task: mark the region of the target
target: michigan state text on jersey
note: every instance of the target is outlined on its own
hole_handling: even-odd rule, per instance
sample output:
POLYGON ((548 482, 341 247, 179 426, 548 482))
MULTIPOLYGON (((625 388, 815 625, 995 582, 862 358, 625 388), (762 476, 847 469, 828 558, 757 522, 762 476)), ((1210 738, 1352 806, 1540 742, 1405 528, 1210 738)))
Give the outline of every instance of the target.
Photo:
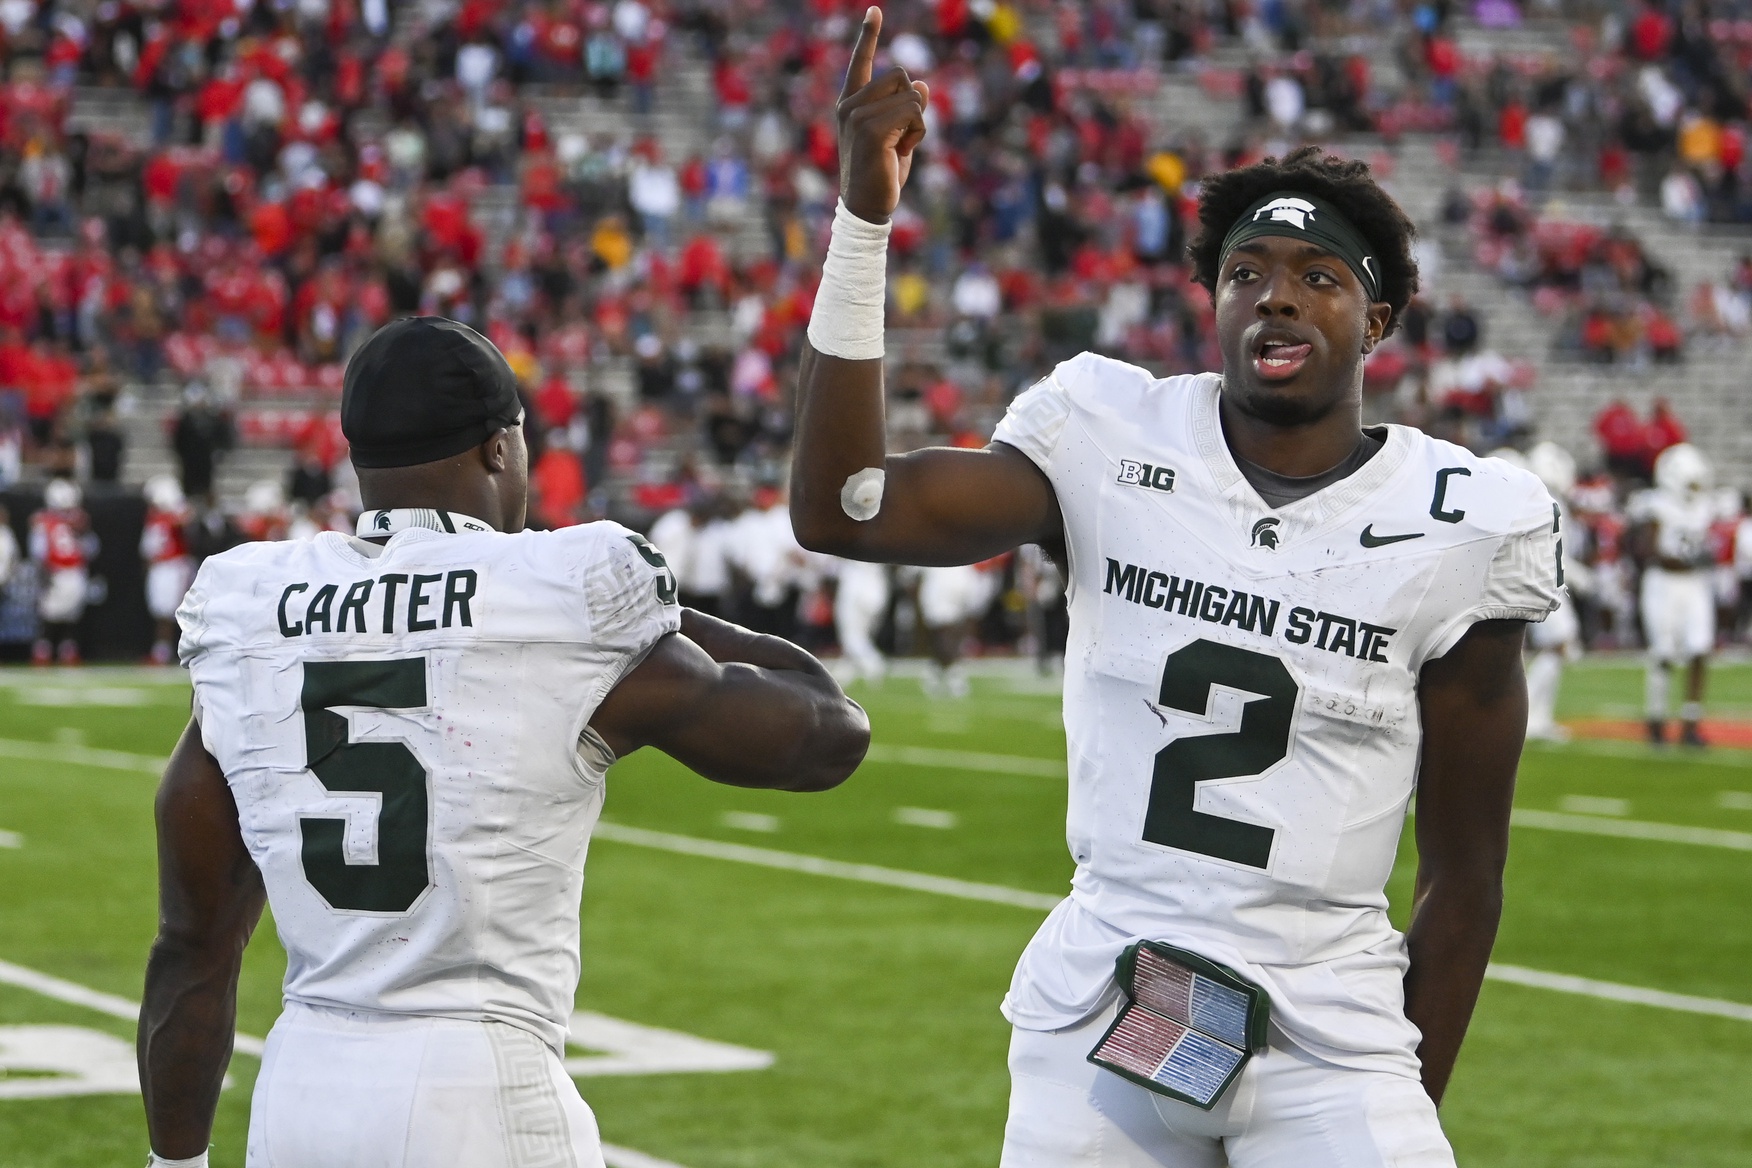
MULTIPOLYGON (((987 448, 887 454, 883 429, 883 284, 888 225, 924 134, 929 91, 897 68, 873 71, 880 13, 864 20, 839 106, 842 195, 802 364, 791 512, 803 545, 855 559, 922 564, 972 563, 1027 541, 1053 550, 1071 581, 1065 707, 1070 779, 1068 842, 1078 865, 1072 891, 1024 952, 1004 1008, 1014 1026, 1004 1168, 1308 1165, 1336 1168, 1453 1165, 1435 1110, 1464 1034, 1496 931, 1514 771, 1526 726, 1523 628, 1556 606, 1559 535, 1551 497, 1531 474, 1400 427, 1361 430, 1362 359, 1390 331, 1416 286, 1409 221, 1360 164, 1306 150, 1204 181, 1192 267, 1215 301, 1223 373, 1166 379, 1086 353, 1018 397, 987 448), (1219 1079, 1195 1030, 1171 1022, 1128 1034, 1128 1077, 1088 1061, 1119 1006, 1115 960, 1139 941, 1162 942, 1267 992, 1269 1040, 1208 1110, 1152 1089, 1176 1075, 1219 1079), (1421 864, 1411 928, 1403 938, 1388 922, 1383 889, 1414 788, 1421 864)), ((1180 984, 1182 1018, 1213 1003, 1196 977, 1180 984)))
POLYGON ((161 924, 147 970, 139 1047, 153 1164, 201 1167, 231 1048, 240 955, 267 901, 288 956, 283 1013, 268 1037, 251 1107, 249 1168, 329 1168, 341 1164, 602 1168, 596 1122, 561 1063, 580 970, 579 911, 587 843, 601 809, 609 763, 650 744, 713 780, 744 786, 818 791, 841 782, 863 758, 868 722, 817 661, 796 647, 678 607, 676 582, 661 552, 636 533, 607 521, 547 532, 524 531, 529 478, 514 376, 491 343, 454 321, 420 317, 384 326, 349 363, 341 411, 366 508, 354 537, 328 531, 309 541, 250 544, 207 559, 179 609, 180 653, 194 680, 194 717, 173 755, 160 792, 161 924))

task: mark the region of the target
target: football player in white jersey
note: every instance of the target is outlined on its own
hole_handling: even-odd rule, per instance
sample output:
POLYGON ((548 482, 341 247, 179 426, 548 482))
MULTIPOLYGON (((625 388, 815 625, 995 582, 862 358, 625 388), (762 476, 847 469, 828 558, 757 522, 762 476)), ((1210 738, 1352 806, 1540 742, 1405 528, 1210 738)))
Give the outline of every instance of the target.
POLYGON ((889 604, 891 593, 888 569, 882 565, 852 560, 839 560, 836 565, 837 584, 834 605, 835 626, 849 680, 880 684, 886 673, 888 662, 876 645, 874 638, 889 604))
MULTIPOLYGON (((1528 738, 1557 742, 1568 741, 1569 730, 1555 719, 1563 666, 1582 655, 1581 626, 1570 591, 1581 588, 1590 568, 1575 558, 1573 541, 1565 541, 1562 563, 1564 584, 1560 606, 1544 621, 1531 626, 1528 633, 1527 687, 1529 695, 1528 738)), ((1534 473, 1551 493, 1557 504, 1559 532, 1571 529, 1568 500, 1577 480, 1574 459, 1562 446, 1548 440, 1537 444, 1523 456, 1511 447, 1493 454, 1534 473)))
POLYGON ((1071 591, 1064 702, 1070 781, 1067 839, 1077 867, 1071 891, 1024 951, 1003 1009, 1014 1027, 1004 1168, 1305 1165, 1338 1168, 1453 1165, 1436 1113, 1476 1001, 1500 916, 1514 777, 1525 729, 1524 631, 1557 606, 1558 553, 1553 500, 1533 475, 1403 427, 1361 428, 1362 360, 1393 327, 1416 286, 1411 224, 1360 164, 1306 150, 1203 181, 1193 269, 1214 298, 1223 372, 1166 378, 1089 353, 1071 359, 1016 399, 987 448, 886 454, 883 415, 883 298, 887 226, 924 133, 928 89, 896 68, 872 75, 880 12, 866 14, 839 107, 842 192, 802 365, 791 511, 804 546, 854 558, 920 564, 972 563, 1031 540, 1059 550, 1071 591), (1419 868, 1408 934, 1392 928, 1384 890, 1414 788, 1419 868), (1146 953, 1172 953, 1180 971, 1198 971, 1186 1026, 1157 972, 1138 982, 1146 953), (1158 1005, 1164 1010, 1130 1051, 1114 1051, 1121 1024, 1158 1005), (1245 1001, 1220 1019, 1198 1005, 1245 1001), (1253 1051, 1217 1049, 1216 1030, 1253 1051), (1149 1003, 1121 993, 1150 984, 1149 1003))
POLYGON ((664 557, 639 535, 607 521, 550 532, 524 531, 529 470, 513 373, 490 342, 451 320, 415 317, 382 328, 349 362, 341 413, 366 508, 355 538, 329 531, 307 541, 250 544, 207 559, 177 615, 194 687, 194 715, 172 757, 159 793, 160 929, 148 965, 138 1050, 154 1165, 205 1165, 214 1110, 232 1048, 240 956, 267 901, 288 954, 283 1013, 268 1037, 253 1100, 247 1154, 249 1168, 603 1166, 595 1121, 561 1063, 579 972, 579 908, 586 851, 612 761, 649 744, 717 782, 810 791, 832 787, 856 769, 868 740, 867 720, 814 658, 796 647, 681 608, 664 557))
POLYGON ((1711 575, 1714 563, 1709 532, 1719 510, 1710 489, 1712 471, 1704 455, 1688 442, 1666 448, 1655 461, 1653 488, 1631 496, 1626 515, 1633 525, 1632 546, 1644 564, 1640 593, 1640 611, 1648 652, 1645 679, 1645 706, 1648 740, 1658 746, 1666 741, 1671 667, 1685 666, 1685 695, 1680 710, 1682 744, 1700 747, 1706 745, 1701 729, 1708 658, 1714 649, 1716 628, 1711 575))

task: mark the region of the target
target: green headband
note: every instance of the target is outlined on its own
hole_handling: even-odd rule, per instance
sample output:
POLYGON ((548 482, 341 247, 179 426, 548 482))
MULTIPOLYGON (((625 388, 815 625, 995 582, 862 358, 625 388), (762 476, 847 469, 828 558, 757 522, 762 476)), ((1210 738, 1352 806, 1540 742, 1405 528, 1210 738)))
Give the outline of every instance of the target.
POLYGON ((1378 266, 1363 235, 1331 204, 1312 195, 1293 191, 1276 191, 1261 198, 1236 220, 1223 241, 1219 266, 1236 246, 1256 238, 1270 236, 1302 239, 1321 247, 1344 261, 1358 276, 1371 303, 1381 300, 1378 266))

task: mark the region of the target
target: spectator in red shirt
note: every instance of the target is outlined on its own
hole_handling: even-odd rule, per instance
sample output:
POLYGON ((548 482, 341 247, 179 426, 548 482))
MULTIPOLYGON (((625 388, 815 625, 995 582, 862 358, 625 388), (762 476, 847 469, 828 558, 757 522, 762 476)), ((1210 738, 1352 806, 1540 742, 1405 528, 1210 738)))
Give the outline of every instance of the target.
POLYGON ((1669 404, 1665 398, 1657 398, 1653 404, 1651 416, 1645 430, 1645 452, 1644 457, 1645 475, 1652 475, 1653 464, 1660 453, 1672 446, 1686 441, 1688 437, 1687 429, 1672 412, 1669 404))
POLYGON ((1631 24, 1628 35, 1629 52, 1640 61, 1656 61, 1665 55, 1672 36, 1672 25, 1664 13, 1654 3, 1645 3, 1631 24))
POLYGON ((1647 455, 1649 441, 1645 425, 1635 411, 1620 397, 1608 404, 1594 419, 1593 429, 1605 453, 1608 467, 1620 478, 1639 480, 1647 475, 1650 464, 1647 455))
POLYGON ((541 527, 552 528, 568 527, 581 522, 583 505, 588 493, 581 462, 567 444, 563 432, 552 434, 546 448, 531 470, 530 481, 531 490, 530 511, 541 527))
POLYGON ((556 369, 549 374, 533 397, 535 410, 545 430, 564 433, 569 426, 576 409, 576 400, 569 383, 561 371, 556 369))

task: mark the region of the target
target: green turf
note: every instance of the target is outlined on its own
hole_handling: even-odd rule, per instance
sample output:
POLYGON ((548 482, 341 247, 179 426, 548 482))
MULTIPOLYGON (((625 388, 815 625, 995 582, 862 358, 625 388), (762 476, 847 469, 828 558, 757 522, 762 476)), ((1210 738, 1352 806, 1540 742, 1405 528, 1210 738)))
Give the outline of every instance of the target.
MULTIPOLYGON (((583 1009, 775 1052, 768 1071, 583 1079, 607 1139, 694 1168, 970 1168, 995 1164, 1004 1114, 1006 1026, 995 1010, 1016 956, 1041 917, 1039 912, 673 854, 603 840, 594 845, 586 891, 583 1009)), ((1443 1115, 1463 1165, 1512 1167, 1743 1166, 1752 1160, 1752 1025, 1490 982, 1443 1115)), ((873 761, 840 790, 816 797, 747 792, 707 785, 658 755, 627 759, 612 774, 606 818, 621 824, 1054 893, 1066 888, 1063 780, 873 761), (898 807, 953 813, 947 831, 896 822, 898 807), (772 832, 730 826, 733 813, 773 817, 772 832)), ((1752 871, 1747 852, 1534 830, 1516 830, 1499 959, 1519 966, 1752 1003, 1752 947, 1743 927, 1752 871)), ((150 774, 0 756, 0 829, 23 835, 24 847, 0 851, 0 958, 133 998, 154 922, 150 774)), ((1721 751, 1699 756, 1580 745, 1530 749, 1521 772, 1519 806, 1564 811, 1566 798, 1621 799, 1628 818, 1752 832, 1752 812, 1722 805, 1721 792, 1752 792, 1748 755, 1721 751)), ((173 673, 58 673, 0 672, 0 738, 163 756, 184 720, 188 696, 173 673)), ((862 690, 881 744, 1051 759, 1063 756, 1056 697, 997 679, 981 679, 965 704, 923 699, 915 682, 862 690)), ((0 1100, 0 1168, 137 1166, 146 1148, 137 1096, 91 1096, 43 1101, 0 1100)), ((1564 691, 1565 716, 1635 716, 1641 673, 1632 661, 1572 670, 1564 691)), ((274 1019, 282 957, 268 922, 251 947, 240 1001, 241 1029, 260 1036, 274 1019)), ((0 985, 0 1025, 58 1023, 129 1037, 126 1022, 0 985)), ((215 1166, 240 1166, 254 1059, 238 1056, 216 1134, 215 1166)), ((1720 669, 1714 687, 1724 706, 1752 708, 1752 667, 1720 669)), ((1391 888, 1401 921, 1414 861, 1408 839, 1391 888)))
MULTIPOLYGON (((1588 716, 1640 720, 1644 715, 1642 682, 1645 670, 1640 655, 1617 654, 1584 660, 1566 671, 1558 712, 1560 718, 1588 716)), ((1740 665, 1718 666, 1707 675, 1706 692, 1712 716, 1752 719, 1752 670, 1740 665)), ((1677 704, 1683 681, 1681 672, 1673 670, 1673 703, 1677 704)))

